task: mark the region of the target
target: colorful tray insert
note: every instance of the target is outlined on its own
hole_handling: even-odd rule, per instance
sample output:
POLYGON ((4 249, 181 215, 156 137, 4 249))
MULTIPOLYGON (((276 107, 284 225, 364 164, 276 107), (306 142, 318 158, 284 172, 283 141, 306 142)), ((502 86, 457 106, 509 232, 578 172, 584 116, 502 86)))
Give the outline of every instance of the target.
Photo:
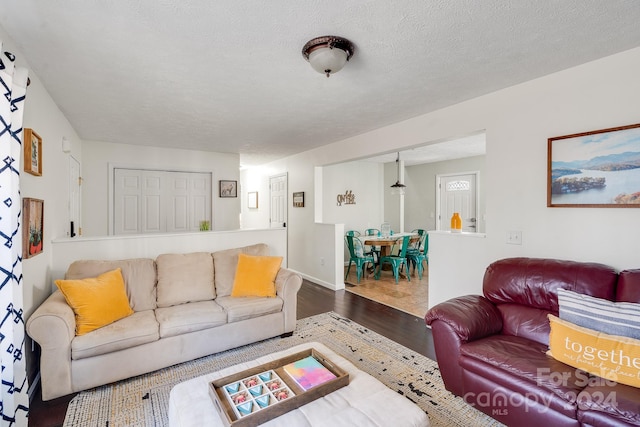
POLYGON ((297 361, 284 366, 283 368, 286 373, 290 375, 293 380, 305 391, 338 377, 324 366, 316 359, 312 356, 309 356, 297 361))

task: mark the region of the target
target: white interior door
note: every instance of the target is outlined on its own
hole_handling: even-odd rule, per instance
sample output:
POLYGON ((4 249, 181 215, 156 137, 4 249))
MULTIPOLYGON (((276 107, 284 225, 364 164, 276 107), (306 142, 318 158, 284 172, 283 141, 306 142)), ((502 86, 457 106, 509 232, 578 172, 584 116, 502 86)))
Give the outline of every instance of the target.
POLYGON ((80 211, 81 201, 80 199, 81 195, 81 189, 80 162, 72 156, 70 156, 69 190, 69 236, 72 237, 79 234, 81 235, 81 221, 80 223, 81 215, 80 211))
POLYGON ((270 228, 282 228, 286 227, 287 217, 287 174, 270 177, 270 228))
POLYGON ((477 232, 477 219, 478 215, 477 206, 477 172, 448 175, 438 175, 437 182, 438 202, 438 230, 450 230, 450 220, 454 212, 458 212, 462 220, 462 231, 471 232, 477 232))

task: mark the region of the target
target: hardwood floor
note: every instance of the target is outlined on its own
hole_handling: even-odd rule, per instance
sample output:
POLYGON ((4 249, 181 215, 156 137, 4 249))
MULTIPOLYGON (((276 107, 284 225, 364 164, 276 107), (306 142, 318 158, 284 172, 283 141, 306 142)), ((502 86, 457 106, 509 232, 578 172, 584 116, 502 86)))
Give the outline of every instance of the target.
MULTIPOLYGON (((425 356, 435 360, 435 353, 430 330, 426 326, 423 319, 406 313, 346 291, 333 291, 305 280, 301 289, 298 294, 297 319, 303 318, 326 312, 333 311, 356 322, 425 356)), ((45 402, 40 399, 40 391, 36 390, 36 395, 30 405, 29 426, 36 427, 57 427, 63 424, 67 406, 74 395, 65 396, 60 398, 45 402)))

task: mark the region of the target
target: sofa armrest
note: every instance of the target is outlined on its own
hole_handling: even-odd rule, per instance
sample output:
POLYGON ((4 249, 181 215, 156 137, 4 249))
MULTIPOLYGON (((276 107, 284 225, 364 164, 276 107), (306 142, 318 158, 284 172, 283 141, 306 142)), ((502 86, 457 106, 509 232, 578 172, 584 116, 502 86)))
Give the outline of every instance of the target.
POLYGON ((483 296, 475 295, 469 295, 456 298, 446 301, 431 308, 427 313, 425 317, 425 322, 430 325, 437 320, 447 323, 455 332, 462 342, 468 342, 492 335, 502 330, 502 317, 496 306, 483 296))
POLYGON ((60 291, 55 290, 35 311, 29 318, 26 325, 27 334, 39 344, 42 350, 40 364, 42 387, 42 400, 48 400, 74 392, 71 382, 71 342, 75 336, 75 314, 60 291))
POLYGON ((275 280, 276 288, 276 294, 284 300, 283 313, 284 311, 284 323, 285 333, 294 331, 297 318, 297 294, 302 284, 302 277, 300 274, 286 268, 281 268, 278 273, 275 280))
POLYGON ((502 318, 497 308, 487 299, 478 295, 470 295, 452 299, 431 308, 425 316, 425 322, 431 326, 436 356, 445 387, 455 395, 462 396, 464 392, 463 379, 463 372, 459 363, 462 344, 492 335, 502 330, 502 318))

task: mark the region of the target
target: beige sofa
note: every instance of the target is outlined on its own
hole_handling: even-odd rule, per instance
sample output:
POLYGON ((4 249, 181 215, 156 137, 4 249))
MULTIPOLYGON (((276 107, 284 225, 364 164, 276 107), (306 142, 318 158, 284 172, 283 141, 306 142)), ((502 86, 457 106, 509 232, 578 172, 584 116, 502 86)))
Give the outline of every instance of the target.
POLYGON ((275 281, 277 294, 275 298, 251 297, 235 298, 231 296, 239 252, 249 255, 268 255, 268 245, 259 244, 241 248, 218 251, 213 253, 165 254, 154 259, 132 259, 116 261, 81 260, 70 264, 65 279, 81 279, 95 276, 120 267, 133 314, 87 334, 75 336, 75 314, 58 289, 28 318, 27 332, 42 348, 40 366, 43 401, 123 379, 268 338, 292 333, 296 323, 297 294, 302 282, 301 275, 281 267, 275 281))

